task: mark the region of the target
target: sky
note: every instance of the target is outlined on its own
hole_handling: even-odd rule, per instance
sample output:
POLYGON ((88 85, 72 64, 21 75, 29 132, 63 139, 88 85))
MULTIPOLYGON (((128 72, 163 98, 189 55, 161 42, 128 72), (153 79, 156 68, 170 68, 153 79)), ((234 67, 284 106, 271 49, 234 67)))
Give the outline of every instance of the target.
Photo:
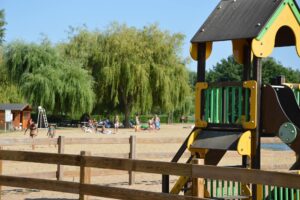
MULTIPOLYGON (((5 39, 7 43, 19 39, 29 42, 40 42, 42 38, 46 35, 54 44, 63 41, 67 41, 67 33, 70 26, 75 27, 86 25, 89 30, 93 30, 97 29, 102 30, 106 28, 110 23, 114 22, 125 23, 129 26, 133 26, 140 28, 155 23, 163 30, 167 30, 173 33, 181 32, 186 36, 181 54, 184 58, 189 57, 190 40, 219 2, 219 0, 18 0, 0 0, 0 9, 5 9, 6 24, 6 34, 5 39)), ((285 66, 300 70, 300 60, 294 47, 276 48, 271 56, 281 63, 285 66)), ((210 69, 223 58, 227 58, 232 52, 231 42, 216 42, 213 46, 213 51, 211 56, 207 61, 207 67, 210 69)), ((196 71, 196 62, 192 61, 188 66, 191 70, 196 71)), ((299 4, 300 0, 297 0, 299 4)))

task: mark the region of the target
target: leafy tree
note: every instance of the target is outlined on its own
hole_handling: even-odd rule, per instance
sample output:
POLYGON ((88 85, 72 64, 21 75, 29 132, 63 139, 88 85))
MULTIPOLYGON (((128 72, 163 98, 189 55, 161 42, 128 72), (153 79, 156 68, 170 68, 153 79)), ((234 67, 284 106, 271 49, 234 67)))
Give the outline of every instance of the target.
POLYGON ((5 47, 4 54, 4 58, 10 77, 14 82, 19 83, 21 76, 25 73, 31 73, 35 70, 41 67, 46 65, 50 65, 54 66, 58 60, 58 56, 54 48, 53 49, 49 43, 43 43, 40 45, 32 43, 30 44, 20 41, 16 41, 9 44, 5 47))
MULTIPOLYGON (((212 70, 210 70, 207 74, 207 81, 211 82, 222 81, 241 81, 242 73, 243 66, 235 62, 234 57, 230 56, 226 59, 222 59, 220 63, 219 62, 214 66, 212 70)), ((262 79, 263 83, 270 83, 271 79, 279 75, 283 75, 286 77, 286 81, 289 82, 293 82, 297 83, 300 82, 300 72, 297 70, 293 70, 292 68, 288 68, 284 67, 281 63, 277 62, 275 59, 270 57, 262 60, 262 79)))
POLYGON ((157 26, 153 25, 139 29, 113 23, 107 30, 103 31, 90 32, 86 30, 81 30, 71 38, 69 43, 63 46, 66 56, 81 60, 92 73, 95 79, 96 84, 95 89, 97 96, 97 104, 96 109, 99 110, 106 106, 115 109, 120 110, 124 113, 127 124, 129 120, 129 115, 133 112, 147 112, 159 106, 162 111, 166 112, 170 112, 183 105, 186 97, 189 92, 188 82, 188 75, 183 61, 178 54, 183 42, 183 35, 179 34, 172 34, 160 31, 157 26))
POLYGON ((5 15, 4 10, 0 10, 0 45, 3 43, 5 34, 5 29, 4 27, 6 23, 5 20, 5 15))
POLYGON ((238 64, 234 59, 233 56, 229 56, 227 59, 223 59, 214 66, 212 67, 214 68, 207 73, 207 78, 206 78, 208 82, 227 81, 239 81, 241 80, 242 72, 242 65, 238 64))
POLYGON ((197 82, 197 72, 191 71, 189 71, 189 85, 191 89, 192 87, 193 91, 195 90, 195 86, 197 82))
POLYGON ((0 98, 0 102, 5 103, 17 103, 24 102, 24 99, 18 87, 10 81, 9 82, 8 74, 6 69, 1 61, 0 62, 0 89, 1 93, 0 98))
POLYGON ((267 58, 263 60, 262 73, 262 79, 263 83, 269 83, 273 77, 280 75, 284 75, 286 78, 286 80, 287 82, 300 83, 300 72, 291 68, 287 68, 283 66, 283 65, 272 58, 267 58))
POLYGON ((46 41, 41 44, 28 44, 18 41, 8 45, 5 50, 5 65, 7 70, 10 75, 10 80, 14 81, 20 89, 21 92, 29 103, 36 107, 40 105, 44 107, 49 111, 53 113, 68 114, 74 117, 86 112, 91 112, 94 104, 93 79, 87 70, 83 69, 82 64, 76 60, 72 61, 64 58, 58 54, 56 49, 52 47, 50 43, 46 41))

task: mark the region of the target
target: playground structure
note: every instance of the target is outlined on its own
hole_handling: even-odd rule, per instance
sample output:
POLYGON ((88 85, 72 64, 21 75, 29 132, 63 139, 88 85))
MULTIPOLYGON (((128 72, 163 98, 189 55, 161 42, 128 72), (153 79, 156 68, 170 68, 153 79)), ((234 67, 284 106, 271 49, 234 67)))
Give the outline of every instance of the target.
POLYGON ((38 106, 38 111, 37 124, 37 128, 48 128, 48 122, 46 114, 46 112, 45 108, 41 107, 43 106, 38 106))
MULTIPOLYGON (((195 103, 195 128, 183 144, 171 162, 177 162, 187 148, 191 153, 191 157, 186 161, 190 163, 196 157, 203 165, 217 165, 227 151, 237 151, 241 156, 241 166, 234 166, 239 168, 260 169, 261 163, 260 151, 261 147, 260 141, 261 137, 278 137, 296 153, 296 161, 289 170, 300 170, 300 84, 292 84, 286 83, 283 77, 277 77, 271 85, 262 85, 262 59, 270 55, 274 47, 295 46, 298 55, 300 56, 300 14, 298 4, 293 0, 221 0, 214 10, 192 39, 190 52, 193 59, 197 61, 197 78, 195 103), (213 41, 232 41, 234 59, 243 66, 242 82, 223 82, 211 83, 205 82, 206 61, 212 52, 213 41)), ((273 187, 271 181, 269 185, 247 184, 216 180, 208 179, 201 185, 203 193, 199 197, 216 198, 241 199, 299 199, 299 190, 273 187)), ((171 190, 169 188, 169 179, 168 175, 163 175, 162 192, 177 194, 181 191, 189 192, 190 177, 180 177, 171 190)))

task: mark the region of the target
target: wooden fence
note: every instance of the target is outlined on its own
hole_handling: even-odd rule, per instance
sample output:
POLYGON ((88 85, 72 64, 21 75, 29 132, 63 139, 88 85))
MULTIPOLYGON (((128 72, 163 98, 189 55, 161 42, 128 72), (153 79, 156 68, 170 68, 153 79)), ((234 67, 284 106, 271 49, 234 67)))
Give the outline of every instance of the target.
POLYGON ((90 167, 95 168, 121 170, 148 173, 182 176, 196 178, 206 178, 218 180, 227 180, 241 182, 247 184, 258 184, 269 185, 288 188, 300 189, 299 175, 286 173, 274 172, 236 168, 221 167, 189 164, 175 163, 156 161, 137 160, 129 159, 90 156, 89 153, 83 152, 79 155, 49 153, 27 152, 18 151, 0 150, 0 160, 4 160, 28 162, 50 164, 67 165, 80 167, 80 179, 79 183, 64 181, 46 180, 31 178, 17 177, 0 175, 0 185, 6 186, 55 191, 68 193, 79 194, 80 199, 84 199, 85 195, 89 195, 102 197, 122 199, 131 199, 135 200, 142 199, 150 199, 154 200, 163 199, 177 200, 190 199, 201 199, 195 197, 166 194, 154 192, 136 190, 95 185, 90 183, 90 167))
MULTIPOLYGON (((148 159, 162 159, 166 158, 170 159, 174 156, 175 152, 156 152, 138 153, 136 147, 140 144, 178 144, 183 142, 185 138, 164 137, 160 138, 138 138, 135 136, 131 136, 127 138, 66 138, 62 136, 57 137, 59 138, 35 138, 33 141, 31 138, 17 139, 0 139, 0 147, 9 146, 32 145, 56 145, 58 154, 62 154, 65 153, 65 145, 88 144, 129 144, 128 153, 111 153, 91 154, 95 156, 124 158, 137 159, 145 158, 148 159)), ((58 163, 56 171, 48 172, 23 173, 17 175, 24 177, 47 178, 57 178, 57 180, 63 180, 68 177, 79 177, 79 171, 77 170, 68 171, 64 170, 64 166, 58 163)), ((123 171, 119 171, 107 169, 108 170, 91 170, 91 176, 120 175, 129 174, 128 181, 130 185, 135 185, 135 173, 132 171, 127 172, 123 171)), ((276 168, 286 168, 288 165, 276 165, 276 168)), ((187 152, 181 157, 185 158, 189 158, 190 154, 187 152)), ((275 144, 279 141, 274 140, 275 144)))
MULTIPOLYGON (((29 138, 19 139, 4 139, 0 140, 0 146, 4 147, 4 146, 37 145, 57 145, 58 153, 61 154, 65 153, 65 145, 88 144, 129 144, 128 153, 110 153, 92 154, 95 156, 110 157, 127 158, 134 159, 138 158, 157 159, 169 158, 170 159, 174 156, 174 152, 156 152, 138 153, 136 149, 137 144, 171 144, 182 143, 186 138, 172 138, 168 137, 162 138, 138 138, 135 136, 131 136, 128 138, 66 138, 62 136, 57 137, 59 138, 37 138, 33 139, 29 138)), ((18 176, 26 177, 47 178, 57 178, 57 180, 62 180, 66 177, 78 177, 79 175, 78 171, 65 171, 63 165, 59 164, 58 163, 56 172, 50 172, 18 174, 18 176)), ((92 176, 117 175, 126 174, 126 172, 122 172, 114 170, 99 171, 93 170, 91 173, 92 176)), ((130 185, 135 185, 135 173, 129 170, 129 176, 128 181, 130 185)), ((188 152, 183 155, 183 158, 187 158, 191 155, 188 152)))

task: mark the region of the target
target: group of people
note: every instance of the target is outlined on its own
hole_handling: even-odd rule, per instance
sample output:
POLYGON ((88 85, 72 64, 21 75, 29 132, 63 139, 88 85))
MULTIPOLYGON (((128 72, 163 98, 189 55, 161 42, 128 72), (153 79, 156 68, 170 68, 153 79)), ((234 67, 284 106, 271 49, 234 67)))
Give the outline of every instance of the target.
MULTIPOLYGON (((24 134, 25 136, 28 130, 29 130, 29 136, 32 138, 36 137, 38 133, 37 130, 37 126, 34 121, 30 118, 27 123, 27 128, 25 130, 24 134)), ((55 125, 51 124, 49 124, 48 129, 47 136, 53 138, 54 138, 55 134, 55 125)))
POLYGON ((135 120, 135 130, 136 132, 142 129, 143 130, 160 130, 160 118, 156 115, 148 120, 148 121, 147 125, 141 125, 140 120, 138 115, 136 115, 135 120))
POLYGON ((117 115, 115 115, 113 123, 107 118, 108 119, 103 120, 99 120, 99 123, 95 118, 94 120, 90 119, 89 118, 87 122, 81 122, 87 125, 83 125, 83 126, 85 129, 86 127, 85 132, 94 132, 98 133, 109 134, 113 132, 111 131, 106 129, 109 128, 114 127, 114 132, 112 133, 117 133, 120 126, 119 116, 117 115))

